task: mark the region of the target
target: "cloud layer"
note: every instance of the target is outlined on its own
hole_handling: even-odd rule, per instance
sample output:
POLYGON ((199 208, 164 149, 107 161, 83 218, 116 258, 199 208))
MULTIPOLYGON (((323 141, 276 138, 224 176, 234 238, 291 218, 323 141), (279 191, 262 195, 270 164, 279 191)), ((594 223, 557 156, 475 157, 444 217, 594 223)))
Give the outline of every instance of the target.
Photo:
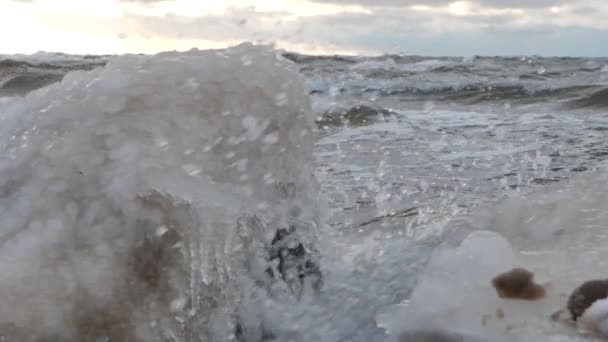
MULTIPOLYGON (((321 3, 346 4, 355 4, 364 6, 375 7, 385 6, 396 7, 402 7, 416 5, 439 6, 452 4, 455 0, 313 0, 314 2, 321 3)), ((501 8, 537 8, 555 6, 565 3, 567 1, 559 0, 478 0, 473 3, 485 6, 501 8)))
POLYGON ((462 1, 458 2, 442 0, 410 1, 384 0, 314 0, 318 3, 350 6, 334 13, 304 16, 286 9, 271 11, 260 10, 256 7, 229 8, 220 14, 186 17, 182 16, 146 17, 132 13, 128 16, 129 30, 159 36, 168 36, 194 39, 202 37, 220 40, 243 40, 275 42, 285 46, 315 46, 324 51, 348 51, 368 53, 394 52, 441 55, 491 54, 608 55, 608 49, 597 45, 602 36, 608 37, 608 4, 600 1, 571 1, 565 6, 558 0, 483 0, 476 3, 462 1), (350 11, 357 7, 361 11, 350 11))
MULTIPOLYGON (((346 52, 376 54, 383 52, 434 55, 469 55, 476 54, 509 55, 533 54, 548 55, 608 55, 608 45, 600 43, 608 36, 608 3, 604 0, 329 0, 226 0, 222 2, 202 2, 197 0, 98 0, 119 7, 119 14, 99 24, 127 48, 137 45, 135 41, 150 46, 159 45, 159 50, 191 44, 201 47, 225 45, 243 41, 275 42, 280 47, 314 53, 346 52)), ((64 16, 52 18, 48 21, 66 28, 72 19, 64 16)), ((36 3, 22 6, 38 7, 51 6, 54 0, 32 0, 36 3)), ((88 23, 80 18, 71 30, 78 32, 85 30, 88 23)))

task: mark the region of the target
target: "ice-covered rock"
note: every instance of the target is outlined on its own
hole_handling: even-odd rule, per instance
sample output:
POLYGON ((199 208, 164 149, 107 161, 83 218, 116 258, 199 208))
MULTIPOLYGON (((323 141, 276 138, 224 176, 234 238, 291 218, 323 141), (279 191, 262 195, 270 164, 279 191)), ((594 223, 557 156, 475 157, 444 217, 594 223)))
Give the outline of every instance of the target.
POLYGON ((317 186, 313 178, 313 115, 296 66, 271 49, 246 44, 226 50, 161 53, 153 56, 124 56, 112 58, 104 68, 70 73, 61 81, 4 104, 0 113, 0 253, 0 324, 14 327, 16 332, 28 332, 20 340, 47 338, 65 341, 93 341, 99 339, 142 341, 226 341, 234 331, 235 306, 248 305, 242 299, 255 278, 255 262, 264 263, 267 256, 259 250, 269 245, 277 227, 296 225, 301 243, 308 245, 314 238, 319 216, 316 203, 317 186))

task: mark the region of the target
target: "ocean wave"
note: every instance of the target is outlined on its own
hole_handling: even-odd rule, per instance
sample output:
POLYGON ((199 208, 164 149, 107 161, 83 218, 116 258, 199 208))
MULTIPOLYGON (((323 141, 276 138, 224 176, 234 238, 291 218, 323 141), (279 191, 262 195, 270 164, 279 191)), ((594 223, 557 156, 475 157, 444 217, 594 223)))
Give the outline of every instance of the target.
MULTIPOLYGON (((295 62, 307 78, 308 89, 311 94, 322 96, 341 94, 349 96, 387 96, 400 97, 405 101, 448 101, 465 104, 488 103, 494 101, 507 101, 527 103, 548 101, 557 103, 587 96, 589 91, 605 85, 605 74, 602 70, 608 62, 602 59, 519 57, 476 57, 467 59, 448 57, 432 58, 420 56, 387 55, 375 57, 349 56, 312 56, 282 51, 281 55, 295 62)), ((110 56, 74 56, 59 54, 37 54, 30 56, 0 56, 0 96, 22 96, 33 90, 61 80, 66 73, 75 70, 87 70, 105 65, 110 56)), ((601 94, 589 99, 590 104, 579 103, 587 107, 601 106, 601 94)))
MULTIPOLYGON (((344 85, 337 90, 342 94, 369 94, 377 96, 398 96, 401 100, 418 101, 450 101, 470 104, 508 101, 535 102, 551 98, 561 101, 570 98, 575 98, 590 89, 596 89, 601 86, 593 85, 567 85, 563 87, 537 87, 520 84, 497 84, 475 83, 460 85, 446 85, 442 86, 426 85, 414 85, 415 81, 401 82, 392 82, 366 83, 358 81, 348 86, 344 85)), ((318 88, 313 91, 313 94, 327 94, 318 88)), ((598 94, 593 103, 600 103, 602 94, 598 94)))
POLYGON ((303 64, 317 62, 333 62, 352 63, 356 63, 359 59, 359 57, 342 56, 338 55, 316 56, 300 54, 292 52, 285 52, 281 54, 286 58, 294 62, 303 64))
MULTIPOLYGON (((351 70, 372 71, 380 69, 381 70, 389 70, 395 72, 407 72, 411 73, 430 72, 434 72, 451 71, 456 69, 457 63, 450 61, 431 59, 408 63, 399 63, 392 58, 384 60, 366 60, 351 66, 351 70)), ((461 64, 460 67, 465 68, 461 64)))
POLYGON ((70 71, 79 70, 88 70, 105 65, 107 61, 107 57, 89 57, 85 56, 81 57, 58 55, 47 56, 33 55, 21 59, 9 58, 4 58, 0 59, 0 96, 19 96, 24 95, 31 91, 59 81, 70 71))
POLYGON ((604 108, 608 107, 608 88, 601 88, 595 91, 588 95, 586 95, 578 99, 574 100, 569 103, 570 106, 586 108, 604 108))
POLYGON ((226 50, 160 54, 153 56, 124 56, 112 58, 104 68, 68 73, 63 80, 2 104, 0 135, 1 209, 0 260, 0 296, 5 299, 0 312, 0 332, 16 341, 37 340, 86 341, 108 340, 159 341, 225 341, 236 336, 250 342, 272 333, 254 299, 265 295, 265 304, 277 300, 271 293, 296 296, 307 288, 301 272, 316 273, 309 259, 302 267, 298 262, 302 255, 312 255, 316 227, 320 224, 317 185, 313 177, 313 116, 296 66, 278 55, 275 51, 246 44, 226 50))

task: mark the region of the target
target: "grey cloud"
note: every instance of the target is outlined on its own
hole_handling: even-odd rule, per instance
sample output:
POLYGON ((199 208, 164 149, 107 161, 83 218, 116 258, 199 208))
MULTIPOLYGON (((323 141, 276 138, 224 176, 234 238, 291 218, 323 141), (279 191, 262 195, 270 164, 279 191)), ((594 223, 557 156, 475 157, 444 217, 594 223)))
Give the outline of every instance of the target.
MULTIPOLYGON (((414 5, 426 5, 430 6, 447 5, 457 0, 312 0, 313 2, 322 3, 329 3, 347 5, 359 5, 367 7, 381 7, 385 6, 398 7, 404 7, 414 5)), ((471 2, 490 7, 507 8, 539 8, 551 6, 555 6, 560 4, 567 3, 565 0, 475 0, 471 2)))
POLYGON ((368 7, 380 7, 384 6, 399 7, 404 7, 412 5, 441 5, 448 4, 454 0, 312 0, 312 2, 321 3, 328 3, 346 5, 360 5, 368 7))
POLYGON ((570 11, 572 12, 572 13, 580 15, 589 15, 597 12, 597 8, 596 8, 589 6, 582 6, 580 7, 576 7, 570 11))
POLYGON ((516 8, 540 8, 560 5, 566 2, 563 0, 481 0, 477 3, 491 7, 516 8))
MULTIPOLYGON (((287 13, 273 12, 258 12, 251 8, 240 8, 231 10, 221 15, 211 15, 200 17, 185 17, 173 15, 161 17, 146 17, 132 14, 126 18, 127 27, 122 29, 126 29, 133 33, 171 37, 177 36, 192 39, 230 40, 234 39, 261 40, 317 41, 321 39, 336 41, 347 41, 357 37, 383 37, 414 33, 483 31, 488 29, 504 31, 521 30, 522 26, 517 21, 522 18, 514 14, 453 16, 403 9, 397 11, 387 8, 376 8, 373 15, 349 13, 298 18, 294 20, 282 20, 287 13)), ((537 13, 531 12, 526 15, 537 20, 527 22, 524 28, 553 27, 559 19, 545 18, 537 13)))
POLYGON ((608 47, 603 48, 600 44, 590 42, 585 33, 596 39, 608 33, 608 24, 604 25, 606 32, 587 24, 592 20, 603 22, 601 14, 595 13, 584 16, 580 28, 560 16, 550 14, 547 8, 528 8, 521 14, 504 12, 494 15, 478 15, 456 16, 432 12, 418 11, 406 8, 376 7, 372 14, 347 13, 284 19, 287 13, 271 12, 258 12, 253 8, 232 9, 221 15, 210 15, 199 17, 185 17, 174 15, 162 17, 146 17, 131 13, 125 20, 120 30, 130 36, 139 35, 152 37, 215 40, 213 41, 259 41, 334 48, 340 50, 349 50, 373 52, 400 52, 418 54, 444 55, 477 54, 512 54, 519 50, 523 54, 544 54, 565 55, 569 47, 575 46, 569 54, 596 55, 603 51, 608 55, 608 47), (558 37, 565 37, 560 47, 558 37))
MULTIPOLYGON (((282 19, 286 13, 259 13, 250 8, 234 9, 222 15, 211 15, 199 17, 186 17, 175 15, 170 15, 162 17, 148 17, 131 14, 125 18, 125 29, 135 34, 166 37, 180 37, 190 39, 229 40, 236 39, 254 40, 265 39, 276 39, 279 35, 278 30, 283 24, 282 19)), ((291 31, 297 30, 291 24, 291 31)))

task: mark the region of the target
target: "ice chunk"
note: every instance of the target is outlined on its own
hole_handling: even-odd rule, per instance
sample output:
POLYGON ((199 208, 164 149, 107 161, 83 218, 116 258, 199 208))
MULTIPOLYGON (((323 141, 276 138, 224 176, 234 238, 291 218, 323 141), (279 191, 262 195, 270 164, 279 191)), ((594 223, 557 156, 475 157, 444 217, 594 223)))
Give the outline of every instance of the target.
POLYGON ((608 337, 608 299, 601 299, 596 301, 589 307, 585 310, 583 314, 578 320, 578 325, 583 329, 587 330, 592 333, 598 334, 599 336, 608 337))
POLYGON ((309 100, 302 79, 291 62, 277 56, 273 49, 246 44, 222 51, 167 52, 151 56, 121 56, 112 58, 104 68, 69 74, 61 81, 3 105, 0 129, 1 181, 4 208, 0 221, 0 298, 0 324, 8 323, 27 331, 32 340, 93 341, 99 339, 161 341, 226 341, 235 331, 216 331, 212 322, 228 321, 238 303, 252 288, 244 261, 254 257, 256 249, 265 242, 267 231, 286 221, 301 221, 303 237, 315 238, 305 230, 319 220, 316 184, 313 177, 313 135, 298 132, 314 130, 309 100), (258 228, 236 223, 246 213, 265 218, 258 228), (273 183, 293 184, 295 190, 289 198, 282 198, 273 183), (181 317, 186 304, 194 318, 181 317), (290 208, 298 207, 297 219, 290 208))

